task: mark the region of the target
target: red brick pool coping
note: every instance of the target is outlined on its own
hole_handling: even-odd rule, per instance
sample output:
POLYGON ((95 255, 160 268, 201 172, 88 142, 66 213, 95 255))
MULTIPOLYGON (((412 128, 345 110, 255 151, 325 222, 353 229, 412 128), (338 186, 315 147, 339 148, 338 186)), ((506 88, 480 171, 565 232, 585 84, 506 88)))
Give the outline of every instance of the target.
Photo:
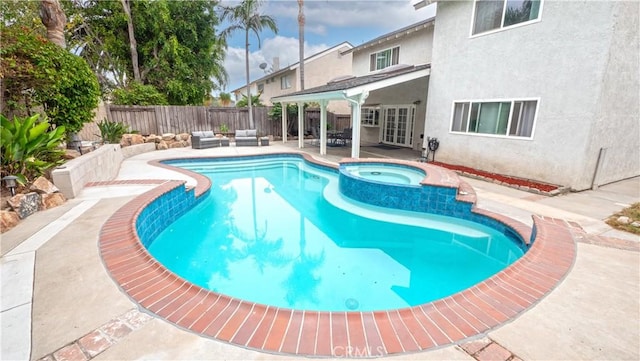
MULTIPOLYGON (((153 258, 141 243, 136 233, 135 222, 141 211, 159 197, 186 182, 172 180, 138 180, 134 181, 98 182, 89 185, 126 184, 156 184, 155 188, 133 199, 111 216, 100 231, 99 246, 103 261, 112 278, 129 297, 150 312, 180 327, 202 335, 243 347, 273 353, 327 357, 371 357, 420 351, 461 342, 466 339, 478 337, 514 318, 537 303, 557 286, 570 269, 575 259, 576 249, 569 225, 564 220, 534 216, 535 239, 528 252, 512 265, 490 278, 468 289, 439 300, 410 308, 369 312, 323 312, 286 309, 245 301, 207 290, 192 284, 172 273, 153 258)), ((508 217, 473 207, 473 211, 493 218, 510 226, 526 240, 530 238, 531 228, 508 217)), ((196 195, 201 195, 211 186, 207 177, 156 162, 151 163, 179 171, 197 179, 196 195)), ((441 175, 449 187, 455 173, 438 167, 422 164, 430 167, 430 185, 441 175)), ((458 179, 463 201, 475 202, 475 195, 471 187, 458 179)), ((307 160, 318 163, 316 159, 303 155, 307 160)))

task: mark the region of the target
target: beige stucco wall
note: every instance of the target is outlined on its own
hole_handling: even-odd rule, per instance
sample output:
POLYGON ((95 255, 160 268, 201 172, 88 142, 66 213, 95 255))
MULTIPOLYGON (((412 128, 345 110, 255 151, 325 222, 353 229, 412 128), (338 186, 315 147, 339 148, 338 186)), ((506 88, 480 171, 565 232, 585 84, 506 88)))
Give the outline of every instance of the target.
POLYGON ((398 46, 399 46, 399 64, 405 64, 412 65, 430 63, 433 43, 433 26, 429 25, 428 27, 404 36, 399 37, 361 50, 353 51, 353 75, 360 76, 370 74, 370 54, 398 46))
POLYGON ((587 153, 591 155, 586 166, 595 172, 597 157, 593 157, 603 148, 602 158, 594 181, 596 186, 601 185, 640 174, 640 39, 639 32, 640 2, 615 2, 611 8, 611 36, 609 42, 609 52, 601 79, 601 87, 590 142, 587 153))
MULTIPOLYGON (((307 60, 305 64, 305 89, 308 89, 326 84, 333 79, 342 76, 351 74, 351 68, 352 56, 350 52, 341 56, 341 53, 349 48, 344 46, 320 56, 314 57, 311 61, 307 60)), ((261 97, 263 104, 268 105, 272 105, 270 98, 292 93, 300 90, 299 77, 299 66, 295 68, 281 72, 255 82, 255 84, 263 84, 265 88, 261 97), (281 89, 281 77, 288 76, 291 84, 291 88, 285 89, 281 89)), ((331 101, 328 106, 328 111, 340 114, 350 114, 350 109, 346 101, 331 101)))
MULTIPOLYGON (((353 73, 357 76, 370 75, 370 54, 398 46, 400 47, 399 58, 399 64, 413 65, 430 63, 433 43, 433 26, 429 25, 428 27, 400 37, 353 52, 353 73)), ((420 79, 370 92, 365 104, 396 105, 412 105, 417 102, 413 135, 413 149, 421 151, 422 143, 420 136, 423 132, 425 122, 428 81, 428 76, 420 79)), ((380 127, 361 126, 361 138, 362 144, 379 143, 383 129, 383 119, 380 119, 380 127)))
MULTIPOLYGON (((425 116, 426 110, 425 106, 427 98, 428 77, 424 77, 408 82, 371 92, 366 100, 366 104, 379 104, 384 107, 384 105, 414 105, 416 110, 414 123, 413 146, 413 150, 421 150, 422 144, 420 136, 423 132, 425 121, 425 116)), ((362 144, 377 144, 380 140, 383 129, 382 113, 379 127, 361 126, 361 138, 362 144)))
MULTIPOLYGON (((470 38, 470 32, 473 2, 438 2, 425 134, 438 137, 441 145, 435 157, 440 161, 568 186, 577 190, 590 188, 600 142, 604 139, 617 139, 622 130, 638 134, 638 71, 637 43, 621 49, 619 43, 638 38, 638 4, 625 6, 615 2, 595 1, 579 2, 545 1, 540 22, 470 38), (453 101, 460 100, 514 99, 539 97, 538 112, 532 139, 525 139, 450 133, 453 101), (630 78, 616 85, 621 76, 614 73, 620 70, 627 72, 630 78)), ((632 163, 616 162, 621 168, 617 177, 639 174, 632 163)), ((618 144, 620 151, 627 146, 634 146, 632 134, 618 138, 627 144, 618 144)))

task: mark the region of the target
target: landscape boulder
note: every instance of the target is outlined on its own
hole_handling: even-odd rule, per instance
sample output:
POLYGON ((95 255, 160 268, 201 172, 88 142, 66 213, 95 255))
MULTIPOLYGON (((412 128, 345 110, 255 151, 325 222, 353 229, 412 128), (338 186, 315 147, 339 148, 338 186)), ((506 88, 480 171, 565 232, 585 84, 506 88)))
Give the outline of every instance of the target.
POLYGON ((30 186, 30 190, 35 192, 39 194, 51 194, 57 192, 59 192, 59 189, 52 183, 47 179, 46 178, 41 176, 36 179, 30 186))
POLYGON ((39 194, 35 192, 31 192, 24 194, 18 194, 10 198, 8 202, 11 208, 17 213, 19 218, 23 219, 36 212, 40 209, 41 198, 39 194))
POLYGON ((6 210, 2 210, 1 212, 0 210, 0 233, 3 233, 10 229, 14 227, 18 224, 20 219, 17 213, 13 211, 6 210))
POLYGON ((143 144, 145 141, 143 136, 139 134, 132 134, 131 137, 131 145, 143 144))
POLYGON ((41 197, 41 209, 44 210, 53 208, 62 205, 66 200, 65 196, 61 193, 54 193, 50 194, 42 194, 41 197))
POLYGON ((162 140, 167 141, 175 140, 175 136, 177 136, 173 133, 166 133, 162 134, 162 140))

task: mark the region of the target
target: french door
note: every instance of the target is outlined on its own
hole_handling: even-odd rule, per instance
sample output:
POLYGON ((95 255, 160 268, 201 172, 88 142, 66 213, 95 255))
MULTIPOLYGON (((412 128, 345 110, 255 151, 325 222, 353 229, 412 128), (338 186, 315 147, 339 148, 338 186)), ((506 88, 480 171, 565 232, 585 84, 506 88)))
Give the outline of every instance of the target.
POLYGON ((413 145, 413 132, 415 116, 415 105, 399 105, 397 106, 384 106, 384 112, 382 142, 384 143, 401 146, 412 147, 413 145))

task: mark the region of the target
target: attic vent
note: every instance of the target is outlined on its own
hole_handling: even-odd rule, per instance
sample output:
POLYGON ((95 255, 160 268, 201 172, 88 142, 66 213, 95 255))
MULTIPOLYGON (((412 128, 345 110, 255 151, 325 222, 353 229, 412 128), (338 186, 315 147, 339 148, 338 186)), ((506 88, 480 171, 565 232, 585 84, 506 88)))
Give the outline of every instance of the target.
POLYGON ((331 79, 328 83, 329 84, 336 83, 348 80, 355 78, 355 76, 351 75, 344 75, 346 76, 342 76, 331 79))

